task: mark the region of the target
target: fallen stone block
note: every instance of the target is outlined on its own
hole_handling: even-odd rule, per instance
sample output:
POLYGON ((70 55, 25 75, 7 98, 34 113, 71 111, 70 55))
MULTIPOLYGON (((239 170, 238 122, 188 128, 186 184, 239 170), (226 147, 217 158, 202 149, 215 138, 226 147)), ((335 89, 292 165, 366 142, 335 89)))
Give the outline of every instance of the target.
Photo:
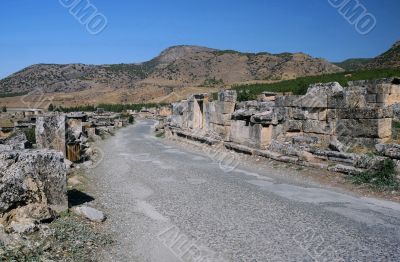
POLYGON ((354 167, 369 170, 380 170, 383 168, 384 164, 384 162, 388 159, 385 157, 380 156, 360 155, 356 155, 354 163, 354 167))
POLYGON ((338 140, 335 138, 334 138, 330 141, 329 148, 332 149, 334 151, 342 152, 346 151, 347 147, 338 140))
POLYGON ((17 133, 13 133, 10 137, 3 139, 0 140, 0 150, 4 151, 9 150, 21 150, 29 148, 31 148, 31 143, 27 140, 26 135, 22 132, 15 132, 17 133))
POLYGON ((392 158, 392 159, 396 159, 400 160, 400 145, 398 144, 377 144, 375 147, 378 152, 384 156, 392 158))
POLYGON ((291 156, 280 156, 279 158, 278 156, 278 161, 285 162, 285 163, 298 164, 299 162, 299 158, 291 156))
POLYGON ((80 206, 72 209, 72 211, 76 214, 81 216, 91 221, 96 222, 104 222, 106 219, 106 217, 103 212, 100 211, 91 207, 85 206, 80 206))
POLYGON ((356 175, 360 174, 365 171, 364 170, 350 166, 339 164, 336 165, 328 167, 328 171, 339 173, 347 174, 350 175, 356 175))
POLYGON ((253 155, 255 149, 242 145, 233 143, 225 142, 224 145, 227 149, 233 150, 237 152, 246 154, 253 155))
POLYGON ((282 155, 278 153, 267 150, 254 150, 254 154, 258 156, 263 156, 261 157, 269 158, 275 160, 279 160, 279 159, 282 155))

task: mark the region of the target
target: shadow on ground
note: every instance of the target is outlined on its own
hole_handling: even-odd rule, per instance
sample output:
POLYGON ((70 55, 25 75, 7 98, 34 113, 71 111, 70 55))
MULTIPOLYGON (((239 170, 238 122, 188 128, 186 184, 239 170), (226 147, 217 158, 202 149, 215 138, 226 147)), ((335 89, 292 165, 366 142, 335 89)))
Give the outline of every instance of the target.
POLYGON ((67 192, 69 205, 70 209, 72 207, 81 205, 92 201, 95 200, 93 197, 85 193, 75 189, 71 189, 73 190, 68 190, 68 194, 67 192))

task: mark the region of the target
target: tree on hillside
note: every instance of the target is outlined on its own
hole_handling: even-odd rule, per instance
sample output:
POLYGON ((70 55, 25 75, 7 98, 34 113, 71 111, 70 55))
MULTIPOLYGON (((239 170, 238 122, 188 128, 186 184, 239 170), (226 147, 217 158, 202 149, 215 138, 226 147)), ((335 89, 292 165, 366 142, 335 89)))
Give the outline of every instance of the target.
POLYGON ((7 107, 5 106, 2 107, 2 112, 7 112, 7 107))
POLYGON ((54 107, 53 104, 50 104, 48 107, 48 111, 50 112, 54 111, 54 107))

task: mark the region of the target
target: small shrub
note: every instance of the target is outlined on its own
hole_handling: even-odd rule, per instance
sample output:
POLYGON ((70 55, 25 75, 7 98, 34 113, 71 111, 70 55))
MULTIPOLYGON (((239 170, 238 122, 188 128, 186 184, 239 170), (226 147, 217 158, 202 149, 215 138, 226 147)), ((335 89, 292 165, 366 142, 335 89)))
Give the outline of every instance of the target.
POLYGON ((27 128, 23 130, 26 137, 28 141, 32 144, 36 144, 36 141, 35 128, 27 128))
POLYGON ((135 121, 134 117, 131 115, 130 115, 128 119, 129 124, 133 124, 135 121))
POLYGON ((159 132, 158 132, 154 135, 158 138, 164 138, 165 136, 165 132, 163 131, 159 132))
POLYGON ((363 184, 367 184, 375 188, 380 189, 385 189, 400 190, 400 184, 396 177, 397 176, 395 168, 395 163, 390 159, 386 159, 383 164, 382 169, 377 171, 367 171, 358 175, 354 176, 350 178, 354 184, 360 185, 363 184))

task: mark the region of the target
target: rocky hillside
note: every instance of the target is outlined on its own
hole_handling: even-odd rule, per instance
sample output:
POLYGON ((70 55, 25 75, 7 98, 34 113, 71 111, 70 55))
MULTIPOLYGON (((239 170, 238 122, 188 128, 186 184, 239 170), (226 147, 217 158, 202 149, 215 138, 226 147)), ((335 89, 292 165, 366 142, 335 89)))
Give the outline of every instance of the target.
POLYGON ((400 41, 397 41, 389 50, 375 58, 363 58, 349 59, 339 63, 333 63, 336 65, 348 71, 352 71, 370 69, 398 68, 400 68, 400 41))
POLYGON ((299 76, 316 75, 332 73, 343 71, 342 69, 324 60, 315 58, 302 53, 285 53, 281 54, 259 53, 242 53, 234 51, 224 51, 194 46, 175 46, 164 51, 157 57, 147 62, 139 64, 92 65, 76 64, 61 65, 51 64, 41 64, 28 67, 0 81, 0 91, 2 95, 28 92, 39 87, 46 92, 59 92, 66 93, 100 88, 123 89, 142 89, 148 86, 161 89, 168 87, 168 91, 163 91, 164 95, 176 88, 204 86, 216 86, 256 80, 280 80, 294 78, 299 76))
POLYGON ((374 59, 370 58, 357 58, 353 59, 348 59, 342 62, 337 63, 333 63, 336 65, 346 70, 347 71, 355 71, 364 69, 366 65, 372 61, 374 59))
POLYGON ((398 41, 387 51, 379 56, 375 58, 366 65, 365 68, 371 69, 372 68, 400 68, 400 41, 398 41))

